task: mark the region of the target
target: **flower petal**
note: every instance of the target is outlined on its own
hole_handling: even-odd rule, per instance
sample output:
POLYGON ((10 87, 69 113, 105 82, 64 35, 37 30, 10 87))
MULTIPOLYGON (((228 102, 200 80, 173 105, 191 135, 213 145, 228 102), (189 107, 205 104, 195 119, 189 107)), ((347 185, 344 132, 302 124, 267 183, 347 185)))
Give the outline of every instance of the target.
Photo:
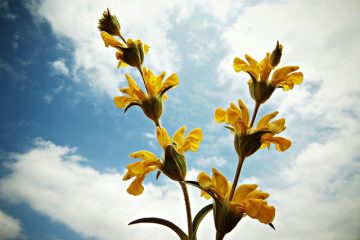
POLYGON ((246 199, 248 200, 244 200, 245 206, 245 213, 252 218, 257 219, 261 222, 267 224, 272 222, 275 216, 275 208, 272 206, 268 206, 266 201, 258 199, 246 199))
POLYGON ((251 192, 255 190, 258 186, 259 185, 253 184, 243 184, 239 186, 238 186, 236 190, 235 191, 234 196, 232 201, 240 203, 239 202, 246 198, 247 195, 251 192))
POLYGON ((299 67, 297 66, 285 66, 283 67, 278 69, 274 71, 273 75, 272 76, 272 81, 276 81, 275 82, 285 77, 290 73, 295 71, 299 69, 299 67))
POLYGON ((148 161, 158 160, 158 157, 153 153, 149 151, 145 150, 142 150, 134 152, 129 155, 132 158, 138 159, 136 158, 138 158, 148 161))
POLYGON ((124 45, 111 35, 108 33, 104 31, 101 31, 101 36, 104 42, 105 46, 106 47, 111 46, 115 48, 120 47, 125 47, 124 45))
POLYGON ((128 81, 128 85, 130 89, 134 94, 133 98, 134 97, 136 96, 140 101, 146 100, 145 99, 146 97, 144 92, 140 89, 135 80, 128 74, 126 74, 126 77, 128 81))
POLYGON ((206 172, 203 171, 199 173, 197 180, 199 183, 200 187, 206 190, 208 190, 214 185, 212 179, 208 176, 206 172))
POLYGON ((268 130, 275 134, 281 133, 286 128, 285 125, 285 120, 286 119, 282 118, 280 119, 279 119, 268 124, 266 127, 268 130))
POLYGON ((243 71, 246 72, 248 71, 250 67, 246 62, 241 59, 237 57, 233 60, 233 67, 235 72, 239 72, 243 71))
POLYGON ((172 143, 172 140, 169 135, 167 131, 164 127, 157 127, 156 130, 157 139, 160 145, 165 149, 167 145, 172 143))
POLYGON ((213 176, 215 180, 216 187, 219 192, 219 194, 221 195, 224 199, 228 192, 228 181, 224 175, 218 170, 216 168, 212 168, 213 176))
POLYGON ((249 121, 249 112, 247 107, 244 102, 240 99, 238 100, 238 104, 242 113, 242 120, 245 125, 248 125, 249 121))
POLYGON ((216 122, 219 123, 224 122, 225 120, 225 110, 224 110, 221 108, 217 108, 215 111, 215 115, 214 117, 216 122))
POLYGON ((270 142, 276 145, 276 150, 280 152, 282 152, 286 150, 290 147, 291 147, 291 141, 288 139, 281 137, 274 137, 270 134, 264 134, 262 138, 262 144, 266 144, 268 147, 270 142))
POLYGON ((265 126, 269 124, 268 123, 278 114, 278 111, 274 111, 276 112, 273 112, 262 117, 260 121, 259 121, 257 125, 256 130, 259 130, 267 127, 265 126))
POLYGON ((144 189, 143 185, 142 184, 144 180, 145 176, 141 176, 136 178, 135 179, 130 185, 127 190, 128 193, 133 195, 137 196, 143 193, 144 189))
POLYGON ((263 200, 269 197, 270 195, 270 194, 263 192, 260 190, 255 190, 251 192, 245 197, 248 199, 252 198, 257 199, 263 199, 263 200))
POLYGON ((176 131, 173 136, 173 140, 174 140, 178 147, 182 147, 184 143, 184 135, 186 130, 186 126, 184 125, 176 131))
POLYGON ((117 96, 113 98, 114 102, 117 107, 122 109, 126 108, 127 105, 132 102, 137 102, 135 101, 130 98, 126 96, 117 96))
POLYGON ((174 87, 179 84, 180 81, 178 76, 176 76, 178 75, 174 73, 172 74, 163 82, 160 92, 163 93, 163 91, 164 91, 170 88, 174 87))
POLYGON ((144 47, 143 45, 144 49, 145 56, 147 54, 148 54, 150 47, 149 45, 144 43, 144 47))
POLYGON ((301 84, 303 81, 303 73, 301 72, 296 72, 292 74, 291 74, 288 76, 289 80, 290 80, 296 84, 301 84))

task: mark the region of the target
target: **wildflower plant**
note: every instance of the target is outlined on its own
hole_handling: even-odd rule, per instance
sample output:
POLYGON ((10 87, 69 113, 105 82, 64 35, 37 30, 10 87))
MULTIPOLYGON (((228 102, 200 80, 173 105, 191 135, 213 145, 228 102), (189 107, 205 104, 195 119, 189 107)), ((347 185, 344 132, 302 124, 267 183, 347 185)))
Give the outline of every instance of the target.
POLYGON ((281 88, 285 91, 291 90, 296 85, 303 82, 303 74, 298 72, 299 66, 286 66, 278 68, 284 47, 278 42, 271 54, 267 53, 263 60, 259 62, 245 54, 246 61, 236 57, 233 62, 234 72, 246 72, 250 77, 248 84, 250 94, 255 103, 251 118, 248 108, 242 100, 238 99, 237 104, 232 103, 225 109, 218 107, 214 113, 214 118, 217 123, 224 125, 234 137, 234 147, 238 160, 233 181, 229 181, 218 169, 213 168, 211 177, 204 171, 200 172, 196 181, 186 179, 187 167, 186 155, 188 151, 196 152, 199 148, 203 138, 202 130, 198 128, 192 129, 186 135, 186 125, 182 126, 170 137, 165 127, 161 123, 164 102, 168 98, 167 93, 170 89, 175 88, 180 82, 179 77, 174 73, 167 77, 165 71, 156 76, 152 70, 143 66, 145 57, 151 47, 140 40, 127 39, 122 35, 120 24, 116 17, 107 9, 99 20, 98 27, 106 48, 110 46, 117 50, 115 56, 119 62, 117 67, 131 66, 137 69, 144 85, 144 92, 133 76, 126 74, 128 86, 120 88, 122 95, 114 97, 114 104, 125 111, 134 106, 140 107, 144 113, 154 124, 159 147, 163 152, 162 156, 157 156, 148 150, 141 150, 131 153, 129 157, 137 160, 127 166, 127 171, 122 180, 132 180, 127 190, 129 194, 137 196, 143 193, 144 189, 143 183, 147 175, 152 172, 157 171, 156 180, 162 173, 173 181, 179 184, 184 195, 188 228, 186 233, 175 224, 165 219, 150 217, 135 220, 129 224, 150 223, 160 224, 173 230, 181 240, 196 240, 197 229, 205 216, 212 210, 216 232, 215 240, 224 239, 225 235, 233 230, 243 217, 249 217, 257 220, 261 223, 270 225, 274 230, 275 207, 269 205, 266 199, 271 195, 260 190, 257 184, 238 184, 244 160, 262 148, 270 148, 271 144, 275 145, 276 150, 280 152, 286 151, 291 145, 291 141, 278 135, 286 129, 284 118, 276 119, 277 111, 265 115, 254 125, 260 106, 266 102, 277 88, 281 88), (202 208, 196 215, 192 217, 190 200, 187 185, 199 188, 201 196, 207 199, 212 199, 212 203, 202 208))

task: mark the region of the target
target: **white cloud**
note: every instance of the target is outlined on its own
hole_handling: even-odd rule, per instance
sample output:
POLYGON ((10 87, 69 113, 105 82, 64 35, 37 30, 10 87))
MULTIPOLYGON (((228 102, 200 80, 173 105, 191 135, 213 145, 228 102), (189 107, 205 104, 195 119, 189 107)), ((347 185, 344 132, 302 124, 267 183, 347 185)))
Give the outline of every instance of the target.
POLYGON ((33 1, 29 6, 34 15, 49 22, 53 30, 60 39, 64 37, 70 39, 73 44, 74 50, 73 54, 75 79, 89 85, 96 93, 105 93, 113 97, 117 92, 117 87, 120 81, 124 79, 123 73, 116 69, 115 49, 105 48, 97 28, 97 21, 101 16, 103 11, 108 7, 113 13, 117 15, 122 26, 123 35, 128 38, 141 38, 145 42, 150 44, 152 48, 147 60, 152 68, 157 71, 173 71, 179 69, 179 60, 176 47, 168 38, 167 33, 171 27, 171 14, 174 10, 176 4, 161 0, 154 2, 150 5, 144 7, 141 1, 124 2, 114 1, 107 2, 69 1, 71 0, 61 2, 44 0, 45 1, 33 1))
POLYGON ((208 157, 203 157, 196 160, 196 164, 203 167, 213 166, 214 167, 220 167, 225 165, 226 161, 226 159, 220 156, 212 156, 208 157))
POLYGON ((10 216, 5 213, 0 209, 0 240, 4 240, 21 239, 23 238, 21 224, 19 220, 14 218, 10 216))
MULTIPOLYGON (((123 182, 118 172, 100 172, 73 159, 84 159, 77 155, 74 148, 58 146, 40 139, 36 141, 36 146, 26 153, 13 155, 14 161, 8 165, 12 173, 0 181, 1 197, 13 203, 26 202, 35 210, 57 221, 64 223, 76 232, 86 237, 95 237, 99 239, 142 239, 144 234, 161 239, 175 237, 172 232, 161 227, 145 225, 139 225, 128 227, 127 223, 136 218, 154 216, 171 220, 186 228, 184 211, 173 211, 183 207, 182 196, 175 184, 165 178, 165 185, 146 183, 144 195, 134 197, 125 193, 129 182, 123 182)), ((353 191, 359 184, 358 164, 354 163, 351 157, 360 157, 358 152, 360 141, 355 141, 351 144, 346 145, 346 140, 350 131, 340 134, 340 138, 325 144, 312 145, 298 157, 293 166, 280 172, 275 176, 260 180, 256 177, 242 179, 241 182, 261 183, 263 190, 271 193, 270 202, 278 208, 275 223, 279 230, 275 231, 253 220, 243 220, 233 233, 229 234, 228 239, 236 239, 240 236, 245 236, 249 239, 265 238, 270 239, 356 239, 358 218, 354 213, 360 210, 359 202, 360 198, 359 194, 353 191)), ((215 233, 210 213, 199 231, 199 238, 209 239, 215 233)), ((192 201, 195 205, 192 209, 198 209, 207 202, 198 198, 199 192, 192 188, 190 192, 192 201)), ((199 170, 189 170, 188 179, 195 179, 199 170)))
MULTIPOLYGON (((83 165, 73 159, 83 159, 75 153, 76 149, 56 145, 50 142, 38 139, 34 148, 25 153, 12 155, 15 161, 8 165, 11 171, 10 175, 0 180, 0 191, 1 197, 13 203, 26 202, 35 210, 49 217, 53 220, 62 222, 76 232, 86 237, 95 237, 99 239, 143 239, 145 230, 147 235, 159 239, 167 239, 175 237, 174 233, 167 229, 159 226, 146 224, 142 225, 126 226, 129 222, 138 218, 156 216, 177 222, 185 231, 185 211, 183 199, 178 186, 172 182, 165 185, 156 187, 151 183, 146 184, 144 194, 138 197, 131 196, 125 192, 130 182, 123 182, 120 174, 116 172, 100 172, 88 166, 83 165)), ((189 192, 195 200, 194 209, 198 209, 201 203, 203 206, 205 201, 198 198, 199 194, 197 190, 193 189, 189 192)), ((194 171, 190 171, 189 175, 195 175, 194 171)))
POLYGON ((62 75, 67 76, 69 75, 69 71, 68 67, 67 67, 64 59, 60 59, 56 60, 52 62, 51 61, 51 65, 54 71, 58 74, 62 75))

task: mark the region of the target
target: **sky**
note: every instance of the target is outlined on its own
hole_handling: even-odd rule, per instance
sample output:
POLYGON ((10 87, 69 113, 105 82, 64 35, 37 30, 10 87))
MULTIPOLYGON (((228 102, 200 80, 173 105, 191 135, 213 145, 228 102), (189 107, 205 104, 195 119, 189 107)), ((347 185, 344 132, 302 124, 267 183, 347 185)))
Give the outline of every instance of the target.
MULTIPOLYGON (((360 81, 357 75, 360 61, 360 2, 356 0, 337 1, 333 0, 229 1, 176 1, 154 0, 150 6, 146 1, 31 0, 27 1, 1 0, 0 5, 0 112, 0 239, 38 239, 61 240, 99 239, 103 240, 122 239, 140 240, 147 236, 162 240, 175 238, 174 233, 160 226, 143 224, 128 227, 128 222, 143 217, 160 217, 173 221, 186 231, 185 207, 179 186, 162 175, 157 182, 153 173, 146 178, 144 194, 136 197, 126 193, 129 182, 121 181, 127 165, 132 162, 127 154, 142 149, 152 151, 160 156, 161 152, 156 139, 153 125, 137 107, 132 108, 125 114, 113 104, 113 97, 120 95, 117 88, 126 86, 125 72, 140 80, 137 72, 129 68, 118 70, 113 48, 105 48, 97 28, 97 21, 107 7, 119 18, 125 38, 139 38, 152 47, 143 64, 156 72, 178 73, 181 85, 169 91, 161 123, 172 133, 183 125, 202 128, 204 136, 199 152, 187 153, 188 167, 187 180, 195 180, 200 170, 210 173, 212 166, 219 169, 231 180, 237 160, 232 137, 222 125, 216 124, 213 118, 214 110, 218 107, 224 108, 241 98, 253 110, 253 103, 248 92, 247 75, 234 72, 232 66, 233 57, 243 58, 246 53, 259 60, 273 49, 278 39, 284 46, 281 66, 297 64, 304 75, 304 82, 289 92, 278 90, 260 110, 259 115, 279 110, 279 117, 285 117, 287 129, 281 135, 292 140, 292 147, 283 153, 265 149, 246 159, 240 179, 240 183, 258 183, 263 191, 270 193, 269 204, 276 206, 275 231, 254 219, 244 218, 225 239, 267 239, 356 240, 360 238, 360 195, 358 191, 360 183, 360 108, 360 81)), ((213 239, 215 232, 211 213, 200 226, 197 239, 213 239)), ((190 188, 190 196, 194 213, 210 202, 200 198, 198 189, 190 188)))

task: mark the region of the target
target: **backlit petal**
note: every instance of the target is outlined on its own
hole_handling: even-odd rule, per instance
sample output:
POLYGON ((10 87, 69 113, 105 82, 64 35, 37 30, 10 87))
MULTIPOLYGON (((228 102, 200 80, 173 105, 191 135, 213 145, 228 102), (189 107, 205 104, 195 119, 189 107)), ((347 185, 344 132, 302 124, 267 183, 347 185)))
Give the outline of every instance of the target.
POLYGON ((144 53, 147 54, 148 54, 150 47, 148 44, 144 44, 143 48, 144 46, 144 53))
POLYGON ((183 126, 176 131, 173 136, 173 139, 179 148, 180 147, 184 144, 184 135, 186 130, 186 126, 185 125, 183 126))
POLYGON ((180 81, 178 76, 176 76, 178 75, 174 73, 172 74, 166 79, 162 85, 160 92, 170 87, 174 87, 179 84, 180 81))
POLYGON ((272 81, 276 81, 275 82, 285 77, 292 72, 293 72, 299 69, 299 67, 297 66, 287 66, 280 68, 274 71, 273 75, 272 76, 272 81))
POLYGON ((137 177, 130 185, 127 190, 128 193, 136 196, 142 194, 144 190, 144 188, 142 184, 142 183, 144 180, 144 176, 140 176, 142 177, 137 177))
POLYGON ((153 153, 149 151, 145 150, 142 150, 134 152, 129 155, 132 159, 133 158, 137 159, 138 158, 149 161, 156 160, 158 160, 158 157, 153 153))
POLYGON ((246 126, 249 122, 249 112, 247 107, 244 102, 240 99, 238 100, 238 104, 241 110, 242 114, 242 121, 246 126))
POLYGON ((260 121, 258 123, 256 129, 259 130, 266 127, 266 126, 278 113, 278 111, 275 111, 275 112, 268 114, 262 117, 260 121))
POLYGON ((214 185, 212 179, 204 172, 200 172, 198 176, 197 180, 199 183, 199 184, 203 189, 208 190, 214 185))
POLYGON ((236 72, 245 71, 245 72, 249 70, 249 66, 246 62, 241 59, 237 57, 236 57, 233 62, 233 67, 235 71, 236 72))
POLYGON ((236 190, 235 191, 234 196, 232 201, 240 203, 239 202, 246 198, 247 195, 251 192, 255 190, 258 186, 259 185, 253 184, 243 184, 239 186, 238 186, 236 190))
POLYGON ((227 195, 228 189, 228 181, 224 175, 218 170, 216 168, 212 168, 213 176, 214 177, 216 186, 222 198, 223 196, 223 198, 227 195))
POLYGON ((127 107, 126 106, 130 103, 134 101, 130 98, 125 96, 117 96, 113 98, 115 105, 119 108, 123 109, 127 107))
POLYGON ((258 199, 246 199, 248 200, 244 200, 245 206, 245 213, 252 218, 257 219, 261 222, 267 224, 272 222, 275 216, 275 208, 272 206, 268 206, 266 201, 258 199))
POLYGON ((172 141, 167 131, 164 127, 157 127, 156 130, 157 139, 160 145, 164 148, 169 144, 171 144, 172 141))
POLYGON ((215 115, 214 117, 216 122, 219 123, 224 122, 225 120, 225 111, 221 108, 217 108, 215 111, 215 115))
POLYGON ((260 190, 255 190, 251 192, 245 197, 247 198, 262 199, 264 200, 265 199, 269 197, 270 195, 267 193, 263 192, 260 190))
POLYGON ((124 47, 124 45, 117 40, 111 35, 104 31, 102 31, 101 34, 101 36, 104 42, 105 46, 106 47, 111 46, 116 48, 117 47, 124 47))

